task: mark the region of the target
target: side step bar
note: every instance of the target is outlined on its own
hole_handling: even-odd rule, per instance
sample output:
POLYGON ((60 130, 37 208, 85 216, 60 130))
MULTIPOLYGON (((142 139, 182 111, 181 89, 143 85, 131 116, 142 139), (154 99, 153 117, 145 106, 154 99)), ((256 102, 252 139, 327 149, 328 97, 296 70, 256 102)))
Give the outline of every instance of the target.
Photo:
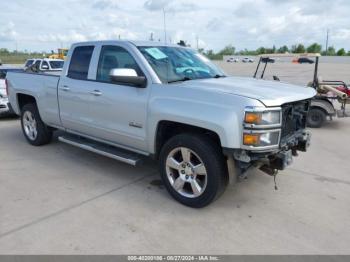
POLYGON ((60 136, 59 135, 58 140, 64 143, 92 152, 114 159, 131 165, 136 166, 143 162, 143 156, 136 153, 130 152, 126 150, 107 145, 92 140, 69 134, 64 135, 60 136))

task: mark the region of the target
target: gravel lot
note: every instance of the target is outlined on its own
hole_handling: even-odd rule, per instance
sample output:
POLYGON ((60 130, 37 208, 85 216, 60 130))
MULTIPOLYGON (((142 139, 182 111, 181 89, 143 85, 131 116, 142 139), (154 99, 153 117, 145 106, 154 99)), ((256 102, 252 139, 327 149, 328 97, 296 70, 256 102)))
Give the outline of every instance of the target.
MULTIPOLYGON (((142 167, 137 168, 60 143, 56 139, 49 145, 42 147, 33 147, 27 144, 21 132, 19 120, 13 119, 0 119, 0 254, 167 254, 202 253, 229 254, 350 254, 350 177, 349 144, 350 119, 336 119, 321 129, 313 129, 312 146, 308 153, 301 153, 292 166, 277 176, 279 190, 275 191, 272 178, 258 171, 251 171, 248 179, 228 187, 224 195, 210 206, 199 210, 185 207, 172 200, 160 183, 156 165, 151 162, 142 167)), ((244 65, 246 72, 253 65, 244 65)), ((234 72, 238 65, 231 65, 234 72)))

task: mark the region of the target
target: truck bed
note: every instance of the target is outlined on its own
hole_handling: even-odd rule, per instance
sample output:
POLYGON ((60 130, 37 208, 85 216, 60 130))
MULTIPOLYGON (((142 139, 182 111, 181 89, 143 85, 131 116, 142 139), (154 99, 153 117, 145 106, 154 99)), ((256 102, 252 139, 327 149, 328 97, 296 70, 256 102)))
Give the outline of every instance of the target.
POLYGON ((7 76, 9 84, 9 99, 12 106, 16 114, 20 115, 20 111, 17 94, 18 93, 35 97, 39 110, 41 117, 45 123, 55 126, 60 125, 60 120, 59 115, 57 93, 57 88, 59 80, 59 76, 60 72, 40 73, 16 72, 9 72, 7 76))

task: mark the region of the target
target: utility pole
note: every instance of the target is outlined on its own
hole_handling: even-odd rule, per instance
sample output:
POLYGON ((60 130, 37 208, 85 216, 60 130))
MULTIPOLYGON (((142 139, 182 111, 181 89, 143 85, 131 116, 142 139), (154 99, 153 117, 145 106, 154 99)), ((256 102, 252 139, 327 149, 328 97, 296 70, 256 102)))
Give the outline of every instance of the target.
POLYGON ((196 38, 196 42, 197 52, 199 49, 199 38, 197 34, 196 38))
POLYGON ((328 54, 328 49, 329 35, 329 29, 327 29, 326 44, 326 52, 325 53, 327 57, 328 54))
POLYGON ((154 41, 153 34, 153 32, 151 32, 150 35, 150 41, 154 41))
POLYGON ((164 29, 164 41, 166 44, 167 40, 166 27, 166 14, 164 6, 163 9, 163 15, 164 29))

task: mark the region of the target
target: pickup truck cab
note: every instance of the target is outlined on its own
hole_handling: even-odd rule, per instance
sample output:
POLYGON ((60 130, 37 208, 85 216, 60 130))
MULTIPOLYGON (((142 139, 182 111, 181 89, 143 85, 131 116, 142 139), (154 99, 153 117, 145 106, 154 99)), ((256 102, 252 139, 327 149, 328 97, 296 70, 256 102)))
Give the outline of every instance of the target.
POLYGON ((229 174, 235 176, 244 176, 250 167, 256 167, 271 175, 275 175, 277 170, 281 170, 291 163, 293 155, 297 155, 297 151, 305 151, 309 145, 310 135, 305 129, 305 124, 310 98, 316 94, 312 88, 294 86, 285 83, 237 77, 229 77, 205 57, 190 48, 153 42, 117 41, 98 41, 73 44, 69 51, 68 56, 60 76, 43 73, 10 73, 7 78, 10 101, 15 112, 21 116, 23 134, 30 144, 37 146, 49 143, 54 129, 64 130, 65 134, 59 137, 60 141, 116 159, 132 165, 141 164, 143 157, 151 157, 158 160, 160 172, 164 185, 172 196, 181 203, 193 207, 202 207, 209 204, 223 192, 229 180, 229 174))

